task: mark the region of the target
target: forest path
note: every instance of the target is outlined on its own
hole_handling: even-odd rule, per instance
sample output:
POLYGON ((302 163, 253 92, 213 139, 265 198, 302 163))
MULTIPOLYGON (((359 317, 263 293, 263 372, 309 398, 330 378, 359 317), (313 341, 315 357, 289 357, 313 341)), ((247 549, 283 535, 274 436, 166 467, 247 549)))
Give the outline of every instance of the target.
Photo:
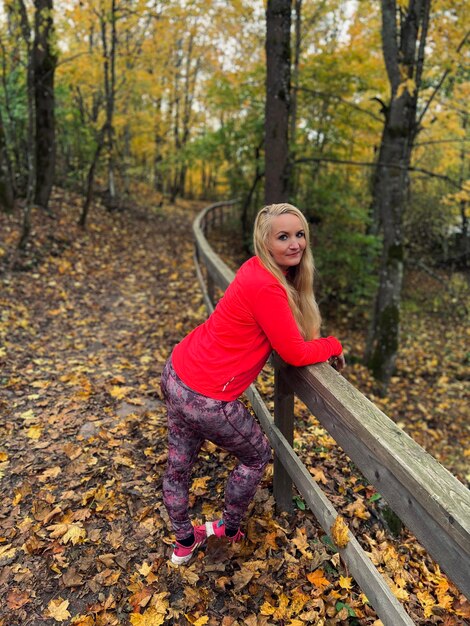
MULTIPOLYGON (((193 265, 191 223, 200 204, 183 203, 155 211, 131 210, 115 214, 95 207, 85 234, 76 228, 80 200, 64 194, 55 200, 56 219, 38 227, 28 254, 21 260, 26 271, 0 273, 0 383, 0 626, 35 626, 60 623, 87 626, 190 624, 217 626, 267 626, 271 624, 348 624, 353 611, 363 625, 373 624, 377 617, 341 563, 310 513, 299 508, 292 516, 275 516, 269 470, 257 494, 246 523, 247 540, 241 547, 211 540, 188 567, 175 568, 168 563, 172 536, 161 498, 161 482, 166 460, 166 416, 159 389, 160 371, 174 344, 206 316, 193 265)), ((378 502, 367 502, 375 491, 352 473, 349 461, 312 419, 304 415, 298 423, 301 438, 297 448, 317 480, 332 494, 335 503, 398 590, 417 624, 428 624, 424 608, 440 601, 434 590, 438 582, 448 594, 436 610, 448 624, 458 624, 469 609, 408 532, 402 534, 399 544, 386 534, 375 511, 378 502), (429 596, 418 598, 424 586, 429 596)), ((190 505, 195 523, 220 515, 224 482, 235 461, 214 447, 206 444, 193 471, 190 505)), ((14 219, 2 216, 0 250, 10 249, 17 235, 14 219)), ((270 383, 262 380, 268 394, 270 383)))

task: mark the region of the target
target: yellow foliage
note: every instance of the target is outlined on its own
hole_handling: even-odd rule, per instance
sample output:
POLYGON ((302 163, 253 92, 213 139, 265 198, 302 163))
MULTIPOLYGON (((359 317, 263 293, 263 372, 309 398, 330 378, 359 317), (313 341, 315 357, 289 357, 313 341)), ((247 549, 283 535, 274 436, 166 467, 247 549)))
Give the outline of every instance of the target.
POLYGON ((44 614, 45 617, 54 619, 55 621, 62 622, 68 620, 71 616, 68 610, 69 602, 68 600, 65 600, 60 597, 50 601, 44 614))
POLYGON ((313 572, 308 574, 307 575, 307 579, 316 587, 322 590, 326 588, 331 584, 329 580, 325 578, 323 569, 318 569, 313 572))
POLYGON ((349 540, 349 529, 342 516, 338 515, 336 518, 334 523, 331 528, 331 536, 335 544, 340 548, 344 548, 348 544, 349 540))
POLYGON ((165 620, 165 616, 158 612, 153 608, 151 607, 142 614, 138 613, 132 613, 130 616, 130 622, 132 626, 161 626, 165 620))
POLYGON ((35 426, 32 426, 28 429, 27 434, 28 438, 35 440, 39 439, 41 437, 42 433, 42 427, 38 425, 33 425, 35 426))
POLYGON ((354 580, 350 577, 344 577, 340 574, 339 583, 340 587, 347 590, 350 590, 352 585, 352 580, 354 580))
POLYGON ((272 606, 268 601, 264 602, 260 609, 260 613, 263 615, 273 615, 276 610, 276 608, 272 606))
POLYGON ((414 80, 410 78, 409 78, 399 84, 396 95, 397 98, 400 98, 404 93, 406 90, 411 95, 409 96, 413 96, 416 90, 416 84, 414 80))
POLYGON ((433 612, 433 608, 436 604, 435 600, 431 594, 428 591, 425 590, 421 591, 417 591, 416 595, 420 603, 424 610, 424 616, 427 618, 431 616, 433 612))

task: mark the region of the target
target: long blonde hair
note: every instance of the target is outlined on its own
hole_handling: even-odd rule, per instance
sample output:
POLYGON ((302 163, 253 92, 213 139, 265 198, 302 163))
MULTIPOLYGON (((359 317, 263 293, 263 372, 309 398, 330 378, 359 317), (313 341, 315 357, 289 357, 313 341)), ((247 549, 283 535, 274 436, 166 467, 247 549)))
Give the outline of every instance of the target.
POLYGON ((253 236, 255 254, 257 255, 265 268, 285 287, 290 307, 302 335, 307 340, 319 337, 321 322, 321 315, 314 294, 314 263, 310 245, 309 227, 305 217, 299 209, 288 203, 266 205, 259 211, 255 220, 253 236), (271 223, 273 218, 288 213, 297 216, 300 220, 305 234, 306 246, 299 265, 290 268, 286 277, 273 258, 268 249, 268 241, 271 231, 271 223))

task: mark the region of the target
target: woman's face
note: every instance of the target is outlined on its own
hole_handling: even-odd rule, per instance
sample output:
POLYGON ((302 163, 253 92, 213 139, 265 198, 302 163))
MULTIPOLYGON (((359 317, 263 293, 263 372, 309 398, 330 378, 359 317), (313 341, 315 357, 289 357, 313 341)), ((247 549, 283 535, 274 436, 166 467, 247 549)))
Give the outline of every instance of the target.
POLYGON ((267 247, 271 255, 276 263, 283 271, 287 271, 289 267, 295 266, 299 264, 306 246, 305 232, 301 221, 296 214, 286 213, 275 217, 271 221, 271 230, 267 242, 267 247))

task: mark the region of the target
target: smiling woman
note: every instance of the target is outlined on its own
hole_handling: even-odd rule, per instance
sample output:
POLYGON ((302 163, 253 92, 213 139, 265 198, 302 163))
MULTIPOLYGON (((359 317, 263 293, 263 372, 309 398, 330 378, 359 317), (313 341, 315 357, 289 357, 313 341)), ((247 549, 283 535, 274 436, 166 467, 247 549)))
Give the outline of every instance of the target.
POLYGON ((334 337, 319 338, 321 317, 313 293, 313 260, 310 248, 308 225, 301 211, 292 205, 283 203, 266 206, 258 213, 254 228, 254 244, 256 255, 242 265, 209 319, 195 329, 175 348, 162 373, 161 383, 168 410, 168 463, 163 482, 163 497, 176 537, 176 545, 170 560, 176 564, 186 563, 209 536, 223 537, 233 542, 243 540, 240 524, 271 457, 270 446, 258 423, 238 398, 257 377, 273 349, 288 363, 295 366, 303 366, 335 358, 339 370, 344 364, 341 343, 334 337), (204 440, 209 440, 236 456, 239 462, 230 475, 226 486, 223 518, 193 527, 188 514, 188 497, 190 472, 204 440))
POLYGON ((299 264, 306 246, 305 231, 302 222, 296 215, 287 213, 279 216, 272 219, 271 232, 268 241, 268 249, 276 264, 286 273, 290 268, 299 264))

